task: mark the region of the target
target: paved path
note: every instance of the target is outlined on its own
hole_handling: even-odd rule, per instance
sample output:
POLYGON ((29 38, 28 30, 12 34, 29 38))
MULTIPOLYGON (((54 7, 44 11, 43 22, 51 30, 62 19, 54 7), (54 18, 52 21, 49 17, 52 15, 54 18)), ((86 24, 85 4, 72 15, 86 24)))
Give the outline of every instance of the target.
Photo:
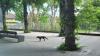
POLYGON ((57 46, 58 46, 65 40, 61 38, 63 37, 59 38, 57 33, 48 33, 38 32, 34 32, 26 34, 21 33, 23 32, 18 32, 20 33, 18 34, 25 35, 25 40, 24 42, 16 43, 14 42, 18 41, 16 39, 12 39, 8 38, 2 39, 0 41, 0 56, 100 56, 100 50, 99 46, 100 48, 100 42, 99 44, 100 40, 100 37, 98 36, 99 37, 95 36, 78 36, 80 37, 80 41, 78 41, 82 44, 81 45, 85 46, 81 49, 83 50, 77 51, 72 51, 74 52, 66 51, 67 52, 58 51, 56 50, 57 46), (44 35, 48 37, 48 40, 39 42, 38 39, 34 38, 39 35, 44 35))

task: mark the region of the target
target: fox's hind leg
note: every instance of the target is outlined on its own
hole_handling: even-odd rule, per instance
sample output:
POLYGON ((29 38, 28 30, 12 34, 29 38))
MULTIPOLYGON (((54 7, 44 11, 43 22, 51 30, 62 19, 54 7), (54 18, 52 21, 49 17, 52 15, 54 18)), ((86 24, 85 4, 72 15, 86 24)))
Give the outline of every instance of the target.
POLYGON ((41 38, 39 38, 39 41, 41 41, 41 38))
POLYGON ((45 38, 43 38, 44 40, 45 42, 45 38))

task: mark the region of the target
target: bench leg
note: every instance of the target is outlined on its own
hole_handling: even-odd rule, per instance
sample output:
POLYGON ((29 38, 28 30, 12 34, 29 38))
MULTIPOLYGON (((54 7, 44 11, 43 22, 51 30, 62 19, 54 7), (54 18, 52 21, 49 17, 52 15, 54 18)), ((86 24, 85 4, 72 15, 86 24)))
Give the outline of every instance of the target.
POLYGON ((24 41, 24 37, 18 37, 18 42, 23 42, 24 41))

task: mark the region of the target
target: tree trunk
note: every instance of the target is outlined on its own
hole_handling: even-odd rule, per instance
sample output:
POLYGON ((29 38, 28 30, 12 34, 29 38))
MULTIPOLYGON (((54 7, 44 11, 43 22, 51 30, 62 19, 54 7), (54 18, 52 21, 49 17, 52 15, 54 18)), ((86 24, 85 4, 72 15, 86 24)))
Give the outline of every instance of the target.
POLYGON ((29 32, 28 25, 27 13, 28 15, 27 10, 27 4, 26 0, 23 0, 23 8, 24 6, 23 11, 24 15, 23 13, 24 19, 24 33, 28 33, 29 32))
POLYGON ((77 48, 75 42, 75 36, 74 31, 76 27, 75 28, 76 24, 75 21, 74 8, 74 0, 65 0, 62 2, 64 6, 63 12, 64 10, 63 15, 64 13, 63 17, 65 22, 64 21, 65 31, 65 45, 67 48, 67 50, 72 50, 70 51, 78 49, 77 48))
POLYGON ((3 9, 2 7, 2 13, 3 25, 3 31, 7 31, 7 27, 6 23, 5 12, 6 12, 4 7, 3 9))
POLYGON ((61 36, 65 36, 65 26, 63 25, 65 25, 64 12, 64 0, 60 0, 60 23, 61 29, 59 34, 60 38, 61 36))

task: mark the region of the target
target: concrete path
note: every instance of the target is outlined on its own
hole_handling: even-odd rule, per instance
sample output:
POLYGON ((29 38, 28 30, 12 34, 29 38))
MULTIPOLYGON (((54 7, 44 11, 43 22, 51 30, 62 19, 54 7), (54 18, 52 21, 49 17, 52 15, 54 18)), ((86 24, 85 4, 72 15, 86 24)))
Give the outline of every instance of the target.
POLYGON ((65 39, 61 39, 64 37, 58 37, 58 34, 56 33, 50 33, 36 32, 29 33, 25 34, 21 32, 18 33, 25 36, 25 40, 24 42, 16 43, 16 41, 18 40, 9 38, 1 39, 0 40, 0 56, 100 56, 100 42, 99 44, 100 40, 100 37, 98 36, 77 36, 80 37, 80 41, 77 41, 83 46, 82 50, 78 51, 74 51, 72 52, 68 51, 64 52, 63 51, 59 51, 56 49, 58 45, 59 46, 64 40, 65 39), (39 42, 37 38, 35 37, 39 35, 43 35, 48 37, 48 40, 39 42))

